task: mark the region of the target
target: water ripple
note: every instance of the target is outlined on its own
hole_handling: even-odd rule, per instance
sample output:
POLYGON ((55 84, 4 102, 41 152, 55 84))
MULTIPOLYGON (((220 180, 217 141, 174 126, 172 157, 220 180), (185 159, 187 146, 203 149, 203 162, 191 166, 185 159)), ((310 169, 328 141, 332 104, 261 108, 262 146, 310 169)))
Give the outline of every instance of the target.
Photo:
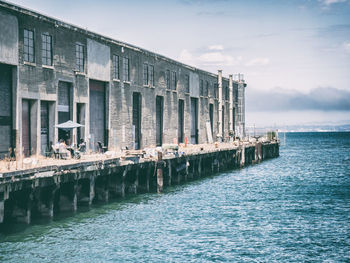
POLYGON ((169 188, 163 195, 149 194, 129 198, 121 202, 114 202, 107 205, 94 207, 90 211, 79 213, 72 217, 60 219, 47 224, 29 226, 23 231, 0 236, 0 261, 11 262, 183 262, 350 262, 350 164, 349 160, 350 146, 350 133, 305 133, 303 134, 287 134, 287 145, 281 148, 281 157, 246 168, 203 179, 186 185, 169 188))

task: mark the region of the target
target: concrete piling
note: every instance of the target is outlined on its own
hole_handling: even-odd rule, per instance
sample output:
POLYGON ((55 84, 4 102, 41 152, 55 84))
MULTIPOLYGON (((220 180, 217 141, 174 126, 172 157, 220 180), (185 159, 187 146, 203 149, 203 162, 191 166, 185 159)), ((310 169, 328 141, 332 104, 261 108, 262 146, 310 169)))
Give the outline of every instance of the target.
POLYGON ((163 165, 162 156, 162 152, 158 152, 158 156, 157 171, 157 193, 161 193, 163 190, 163 165))

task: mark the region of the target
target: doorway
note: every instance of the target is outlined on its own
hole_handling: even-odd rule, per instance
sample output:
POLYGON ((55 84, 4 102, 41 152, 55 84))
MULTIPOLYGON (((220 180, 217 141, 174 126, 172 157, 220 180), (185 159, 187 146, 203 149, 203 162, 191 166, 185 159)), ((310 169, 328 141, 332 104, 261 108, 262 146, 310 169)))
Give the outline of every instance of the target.
POLYGON ((24 100, 26 99, 22 100, 22 143, 23 153, 26 157, 31 155, 31 119, 30 112, 31 104, 30 100, 24 100))
POLYGON ((133 114, 132 119, 133 131, 134 145, 134 149, 137 150, 141 148, 141 94, 136 92, 134 92, 133 95, 133 114))
POLYGON ((178 143, 183 143, 184 141, 184 100, 182 100, 180 99, 178 103, 178 143))
POLYGON ((90 93, 89 97, 90 97, 89 103, 90 121, 90 127, 91 145, 93 150, 95 150, 99 141, 102 145, 107 145, 106 134, 106 100, 105 83, 100 81, 90 80, 89 83, 90 93))
POLYGON ((9 148, 13 148, 12 127, 12 120, 13 122, 12 115, 12 67, 4 64, 0 64, 0 97, 2 100, 0 107, 0 133, 1 137, 0 144, 0 158, 3 158, 5 154, 9 154, 9 148))
POLYGON ((191 98, 191 144, 198 144, 198 99, 196 98, 191 98))
POLYGON ((213 104, 209 104, 209 114, 210 124, 212 136, 213 136, 214 133, 213 128, 213 104))
MULTIPOLYGON (((57 107, 58 115, 58 124, 60 124, 65 122, 71 119, 71 84, 67 82, 59 81, 58 86, 58 103, 57 107)), ((71 138, 71 132, 63 129, 58 129, 58 140, 62 139, 66 141, 71 138)))
POLYGON ((224 141, 225 136, 224 132, 225 130, 224 126, 225 127, 224 123, 225 125, 225 117, 224 119, 225 115, 225 108, 226 107, 222 106, 222 141, 224 141))
POLYGON ((162 138, 163 140, 163 97, 159 96, 156 96, 156 144, 157 146, 161 146, 163 141, 162 138))
POLYGON ((45 101, 41 101, 40 104, 41 125, 41 153, 44 154, 49 151, 49 139, 50 135, 49 120, 49 102, 45 101))

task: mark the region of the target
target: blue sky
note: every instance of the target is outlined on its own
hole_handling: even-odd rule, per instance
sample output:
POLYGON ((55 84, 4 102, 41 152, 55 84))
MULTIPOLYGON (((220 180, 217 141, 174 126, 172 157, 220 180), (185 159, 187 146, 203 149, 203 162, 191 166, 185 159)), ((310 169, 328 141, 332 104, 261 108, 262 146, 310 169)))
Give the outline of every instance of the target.
POLYGON ((214 73, 221 68, 225 77, 229 74, 244 73, 247 84, 247 124, 261 126, 265 124, 273 125, 300 124, 314 122, 350 122, 350 0, 268 0, 264 1, 250 0, 218 0, 214 1, 204 0, 140 1, 136 0, 120 1, 103 0, 97 1, 83 1, 17 0, 12 2, 119 40, 127 42, 214 73))

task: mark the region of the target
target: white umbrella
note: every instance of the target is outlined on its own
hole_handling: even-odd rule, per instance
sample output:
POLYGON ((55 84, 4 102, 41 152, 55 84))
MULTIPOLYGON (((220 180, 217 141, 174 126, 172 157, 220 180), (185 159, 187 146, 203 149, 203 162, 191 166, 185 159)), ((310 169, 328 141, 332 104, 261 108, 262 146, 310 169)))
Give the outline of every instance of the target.
POLYGON ((54 126, 57 128, 69 131, 70 130, 84 126, 84 125, 77 123, 74 122, 70 120, 68 121, 54 126))

